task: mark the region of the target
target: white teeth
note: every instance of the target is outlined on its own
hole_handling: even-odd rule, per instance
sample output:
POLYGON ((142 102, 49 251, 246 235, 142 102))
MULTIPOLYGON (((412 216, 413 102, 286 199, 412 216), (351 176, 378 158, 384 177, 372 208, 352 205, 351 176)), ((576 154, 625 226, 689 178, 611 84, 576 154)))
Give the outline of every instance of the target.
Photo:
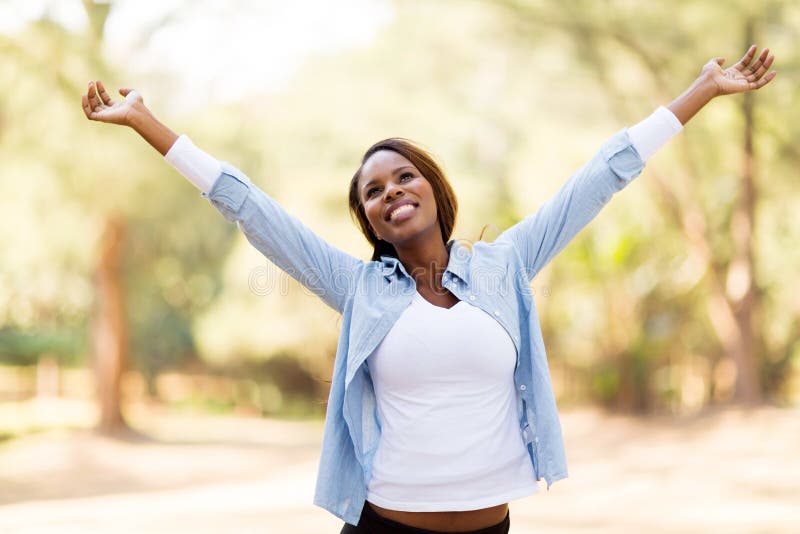
POLYGON ((410 204, 407 204, 395 209, 390 215, 390 220, 394 220, 397 215, 402 213, 406 211, 413 210, 414 206, 410 204))

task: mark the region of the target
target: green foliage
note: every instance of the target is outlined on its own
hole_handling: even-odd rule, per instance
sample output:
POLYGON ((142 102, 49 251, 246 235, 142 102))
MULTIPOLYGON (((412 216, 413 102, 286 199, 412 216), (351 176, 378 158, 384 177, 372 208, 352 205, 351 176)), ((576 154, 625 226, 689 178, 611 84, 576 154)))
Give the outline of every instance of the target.
POLYGON ((219 223, 212 209, 149 148, 134 138, 129 130, 87 122, 78 104, 86 80, 106 74, 86 55, 87 40, 47 21, 40 21, 16 36, 0 36, 0 42, 10 54, 0 57, 0 70, 17 73, 0 87, 4 125, 14 125, 1 133, 0 155, 5 163, 0 171, 0 193, 16 200, 4 211, 0 242, 4 250, 15 251, 0 258, 0 270, 6 290, 0 298, 0 339, 5 359, 17 362, 34 362, 40 354, 57 354, 64 362, 87 362, 87 334, 93 307, 92 283, 97 255, 97 242, 104 217, 116 213, 125 219, 123 286, 127 297, 130 338, 134 365, 149 377, 194 357, 195 348, 191 327, 192 317, 211 302, 220 289, 220 268, 236 228, 219 223))
MULTIPOLYGON (((796 2, 629 2, 503 0, 499 2, 396 2, 394 19, 368 47, 312 57, 281 92, 249 95, 239 103, 208 106, 183 116, 169 116, 157 103, 169 101, 171 86, 154 82, 145 98, 163 120, 218 158, 233 162, 292 213, 330 242, 363 259, 371 252, 348 216, 345 191, 363 150, 381 137, 407 136, 430 148, 446 169, 461 200, 455 236, 474 240, 488 223, 487 240, 534 210, 615 131, 638 120, 682 91, 709 57, 724 54, 731 63, 743 47, 745 20, 753 19, 759 44, 768 44, 778 56, 779 78, 756 97, 756 151, 758 196, 753 243, 762 383, 774 397, 786 397, 786 377, 797 369, 800 216, 797 177, 800 124, 798 35, 800 8, 796 2)), ((93 306, 92 279, 102 218, 113 212, 125 219, 123 274, 133 363, 153 384, 158 372, 191 364, 195 357, 232 373, 252 373, 253 382, 239 394, 266 414, 324 397, 316 377, 328 377, 339 324, 336 315, 289 278, 275 271, 199 194, 129 130, 86 122, 76 102, 89 78, 105 78, 108 87, 138 84, 123 70, 107 72, 91 49, 98 35, 74 34, 43 20, 15 36, 0 36, 0 194, 5 198, 0 235, 0 277, 0 358, 15 363, 34 362, 39 354, 55 354, 65 362, 86 361, 86 335, 93 306), (269 292, 257 284, 269 279, 269 292)), ((723 357, 710 313, 715 269, 724 272, 735 250, 730 232, 742 163, 740 97, 713 102, 676 140, 653 159, 639 179, 615 199, 533 283, 550 358, 563 372, 578 377, 580 391, 609 406, 678 410, 685 405, 687 377, 704 376, 710 403, 714 369, 723 357), (709 260, 699 257, 669 199, 703 217, 709 260)), ((199 400, 227 410, 233 401, 199 400)))
MULTIPOLYGON (((719 295, 726 292, 726 279, 735 251, 733 215, 741 196, 743 122, 740 97, 719 99, 707 107, 670 146, 654 157, 641 177, 617 198, 541 277, 553 288, 553 299, 541 300, 550 356, 595 372, 591 385, 602 397, 612 390, 617 402, 629 403, 649 387, 659 409, 680 410, 687 406, 685 386, 700 372, 706 384, 706 403, 714 391, 714 368, 722 360, 720 334, 712 323, 720 320, 719 295), (702 247, 686 234, 684 215, 702 232, 702 247), (698 354, 707 364, 697 367, 698 354), (589 346, 595 355, 587 361, 589 346)), ((800 258, 785 239, 800 239, 800 218, 787 204, 797 204, 800 193, 797 182, 798 154, 791 139, 798 138, 797 78, 800 61, 796 48, 798 4, 784 1, 711 3, 699 1, 634 4, 620 0, 602 3, 581 0, 543 1, 508 0, 501 2, 516 44, 535 50, 557 42, 570 52, 561 69, 542 68, 543 79, 553 80, 562 71, 568 78, 544 103, 564 112, 565 131, 574 132, 586 127, 569 124, 571 111, 583 108, 562 104, 572 87, 601 97, 599 107, 630 124, 673 98, 690 83, 706 59, 723 54, 731 65, 747 46, 745 34, 751 30, 753 41, 776 53, 777 80, 755 96, 755 153, 756 199, 754 243, 756 310, 753 317, 762 386, 771 398, 782 398, 791 370, 787 362, 798 337, 798 285, 788 271, 796 271, 800 258)))
POLYGON ((80 363, 81 355, 86 351, 86 342, 84 332, 78 327, 54 329, 37 328, 29 329, 22 329, 10 327, 0 328, 0 363, 17 366, 22 365, 35 365, 40 357, 45 356, 56 359, 63 366, 73 366, 80 363))

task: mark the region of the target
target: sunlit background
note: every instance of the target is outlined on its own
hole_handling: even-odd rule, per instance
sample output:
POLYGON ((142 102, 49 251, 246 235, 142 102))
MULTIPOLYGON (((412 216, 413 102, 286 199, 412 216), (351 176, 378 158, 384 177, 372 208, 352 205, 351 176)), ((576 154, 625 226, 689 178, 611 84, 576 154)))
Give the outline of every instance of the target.
POLYGON ((414 139, 433 152, 446 170, 460 199, 456 237, 488 240, 535 209, 614 132, 643 118, 684 91, 710 57, 725 56, 731 65, 753 43, 772 48, 779 77, 761 92, 714 100, 533 282, 567 444, 570 478, 511 505, 512 533, 687 532, 796 532, 800 519, 800 156, 800 4, 792 0, 731 1, 446 0, 144 1, 0 0, 0 432, 0 532, 338 532, 342 522, 311 504, 325 406, 339 326, 338 315, 265 260, 197 191, 131 130, 86 121, 79 103, 88 81, 102 79, 108 88, 134 87, 160 119, 218 158, 233 163, 323 238, 364 260, 372 253, 347 211, 347 186, 364 150, 376 140, 395 135, 414 139))

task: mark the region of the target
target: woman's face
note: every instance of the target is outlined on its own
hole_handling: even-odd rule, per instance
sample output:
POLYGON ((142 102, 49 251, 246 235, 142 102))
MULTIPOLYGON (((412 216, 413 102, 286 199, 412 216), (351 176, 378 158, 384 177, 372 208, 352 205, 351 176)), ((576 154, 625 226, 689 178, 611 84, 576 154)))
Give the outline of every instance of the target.
POLYGON ((409 244, 411 240, 425 239, 431 236, 441 236, 437 216, 437 208, 433 190, 429 182, 411 162, 400 154, 390 150, 379 150, 370 156, 363 165, 358 185, 358 193, 368 220, 377 237, 397 247, 409 244))

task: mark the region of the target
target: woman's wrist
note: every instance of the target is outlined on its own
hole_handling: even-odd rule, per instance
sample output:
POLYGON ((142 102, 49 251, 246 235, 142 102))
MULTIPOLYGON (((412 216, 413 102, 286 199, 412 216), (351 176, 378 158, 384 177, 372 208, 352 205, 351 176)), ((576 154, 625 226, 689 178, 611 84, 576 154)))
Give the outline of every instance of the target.
POLYGON ((134 103, 131 107, 126 116, 126 126, 130 127, 139 133, 142 129, 146 128, 148 121, 152 121, 154 117, 148 108, 142 103, 134 103))
POLYGON ((718 85, 714 80, 712 75, 709 73, 702 73, 689 88, 693 88, 700 93, 709 101, 714 98, 721 95, 720 89, 718 85))
POLYGON ((686 124, 697 112, 715 97, 720 94, 719 87, 709 74, 703 73, 694 81, 691 86, 672 102, 667 107, 678 119, 682 124, 686 124))
POLYGON ((132 105, 126 117, 126 124, 134 130, 162 155, 165 155, 176 141, 178 137, 172 130, 158 120, 143 103, 139 102, 132 105))

